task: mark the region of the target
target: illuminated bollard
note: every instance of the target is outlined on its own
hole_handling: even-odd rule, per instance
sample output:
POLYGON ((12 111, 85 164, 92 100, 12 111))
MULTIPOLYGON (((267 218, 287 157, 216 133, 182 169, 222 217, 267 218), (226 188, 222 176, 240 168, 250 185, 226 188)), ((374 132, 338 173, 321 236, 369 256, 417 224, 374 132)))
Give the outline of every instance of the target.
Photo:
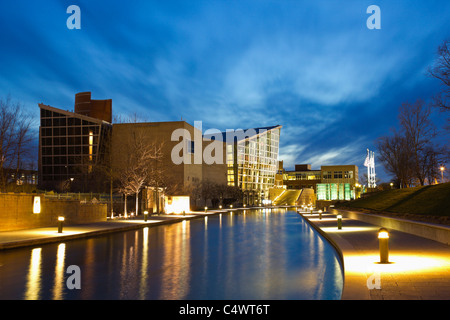
POLYGON ((222 205, 219 205, 219 209, 222 209, 222 205))
POLYGON ((204 209, 205 211, 206 214, 207 212, 208 207, 206 205, 204 209))
POLYGON ((63 216, 59 216, 58 219, 58 233, 62 233, 63 229, 63 225, 65 218, 63 216))
POLYGON ((337 221, 338 229, 341 230, 342 228, 342 215, 338 214, 337 217, 337 221))
POLYGON ((318 211, 319 215, 319 220, 323 219, 322 218, 322 210, 320 210, 318 211))
POLYGON ((380 228, 378 232, 379 245, 380 255, 380 263, 389 263, 389 248, 388 244, 389 240, 389 235, 388 230, 384 228, 380 228))
POLYGON ((144 211, 144 221, 147 222, 148 216, 148 211, 144 211))

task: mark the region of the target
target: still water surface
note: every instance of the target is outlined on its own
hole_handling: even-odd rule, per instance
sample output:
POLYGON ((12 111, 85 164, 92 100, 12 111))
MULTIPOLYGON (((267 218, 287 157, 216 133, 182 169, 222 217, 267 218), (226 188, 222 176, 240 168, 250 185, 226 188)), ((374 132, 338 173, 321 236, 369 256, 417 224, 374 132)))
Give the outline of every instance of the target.
POLYGON ((282 209, 267 210, 249 210, 223 214, 172 224, 113 234, 105 236, 0 252, 0 299, 166 299, 170 300, 187 299, 265 299, 269 300, 312 299, 340 299, 343 283, 341 266, 334 249, 296 213, 282 209), (65 272, 70 265, 79 265, 81 273, 81 289, 68 290, 66 283, 71 274, 65 272))

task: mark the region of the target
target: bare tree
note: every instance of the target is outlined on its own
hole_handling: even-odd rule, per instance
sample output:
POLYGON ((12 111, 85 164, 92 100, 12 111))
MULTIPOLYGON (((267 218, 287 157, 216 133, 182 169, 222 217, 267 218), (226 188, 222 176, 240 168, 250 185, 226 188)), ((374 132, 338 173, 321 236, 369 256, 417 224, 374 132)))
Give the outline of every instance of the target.
POLYGON ((407 144, 410 149, 410 153, 412 156, 412 160, 414 176, 419 180, 420 185, 424 185, 427 174, 427 171, 429 171, 427 157, 428 159, 433 151, 437 154, 432 143, 433 138, 436 136, 436 130, 434 124, 430 121, 431 110, 430 106, 426 105, 424 101, 418 100, 413 104, 403 103, 400 109, 399 115, 400 129, 406 139, 407 144))
POLYGON ((125 156, 124 166, 117 172, 117 179, 119 183, 119 189, 125 196, 128 194, 135 194, 136 198, 136 216, 138 213, 138 199, 140 191, 149 179, 152 171, 152 166, 155 160, 162 157, 161 145, 150 143, 142 133, 135 129, 131 134, 123 150, 117 152, 123 152, 125 156))
POLYGON ((444 111, 450 111, 450 40, 445 40, 439 47, 437 51, 437 58, 433 66, 428 68, 428 74, 432 77, 437 79, 441 81, 442 87, 442 91, 438 95, 434 97, 434 105, 444 111))
POLYGON ((31 132, 32 119, 29 114, 26 113, 20 103, 13 103, 9 96, 6 100, 0 99, 0 191, 4 192, 6 190, 8 179, 7 175, 14 169, 16 173, 15 176, 16 181, 19 177, 19 171, 23 166, 24 161, 30 150, 31 143, 33 138, 31 132))
POLYGON ((412 179, 412 167, 410 150, 407 144, 406 138, 402 136, 398 133, 394 132, 393 136, 386 136, 378 138, 376 142, 378 153, 378 158, 388 172, 394 175, 399 184, 400 187, 408 187, 412 179))

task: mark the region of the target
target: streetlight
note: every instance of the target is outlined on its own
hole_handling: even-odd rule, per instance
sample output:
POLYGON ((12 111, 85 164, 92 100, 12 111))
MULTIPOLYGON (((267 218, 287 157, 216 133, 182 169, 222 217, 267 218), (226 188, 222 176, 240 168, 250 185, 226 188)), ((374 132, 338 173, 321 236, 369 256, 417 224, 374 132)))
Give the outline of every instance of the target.
POLYGON ((342 228, 342 216, 343 215, 339 214, 337 216, 337 221, 338 229, 341 230, 342 228))
POLYGON ((63 229, 63 225, 65 218, 63 216, 59 216, 58 219, 58 233, 62 233, 63 229))
POLYGON ((144 211, 144 221, 147 222, 148 215, 148 211, 144 211))
POLYGON ((443 166, 440 167, 441 175, 441 183, 443 183, 444 179, 443 175, 445 170, 445 167, 443 166))
POLYGON ((389 234, 388 230, 384 228, 380 228, 378 232, 379 245, 380 257, 380 263, 389 263, 389 247, 388 249, 389 234))
POLYGON ((393 188, 393 183, 391 181, 390 186, 392 190, 393 188))

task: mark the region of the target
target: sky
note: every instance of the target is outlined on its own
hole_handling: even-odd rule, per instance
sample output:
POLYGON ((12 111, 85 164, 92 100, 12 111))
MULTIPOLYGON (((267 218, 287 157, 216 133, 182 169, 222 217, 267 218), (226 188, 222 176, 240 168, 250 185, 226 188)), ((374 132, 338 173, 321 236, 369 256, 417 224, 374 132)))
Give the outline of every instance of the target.
MULTIPOLYGON (((398 0, 394 1, 374 0, 314 0, 307 1, 293 0, 161 1, 138 0, 128 1, 36 1, 18 0, 0 2, 0 98, 12 97, 39 118, 38 102, 66 110, 73 110, 75 93, 92 91, 92 99, 113 99, 113 115, 125 117, 135 114, 147 121, 202 121, 203 130, 215 128, 221 130, 282 125, 280 143, 280 158, 288 171, 296 164, 311 164, 314 170, 322 165, 357 164, 361 175, 366 169, 363 165, 368 148, 375 151, 375 140, 398 124, 397 111, 402 102, 413 102, 419 99, 428 100, 440 90, 439 83, 425 74, 435 59, 438 46, 450 36, 450 1, 398 0), (80 7, 81 29, 68 29, 67 21, 71 14, 66 12, 70 4, 80 7), (371 4, 380 7, 381 29, 369 29, 366 22, 371 16, 366 10, 371 4)), ((383 182, 391 179, 377 161, 376 173, 383 182)))

